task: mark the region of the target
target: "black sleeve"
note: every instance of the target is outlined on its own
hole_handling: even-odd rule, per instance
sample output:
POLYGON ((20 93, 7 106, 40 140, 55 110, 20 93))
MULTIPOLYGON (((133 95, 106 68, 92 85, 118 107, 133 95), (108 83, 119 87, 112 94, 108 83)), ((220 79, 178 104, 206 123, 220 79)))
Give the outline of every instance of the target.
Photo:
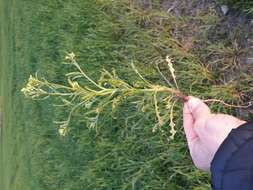
POLYGON ((236 129, 233 129, 228 136, 224 141, 217 151, 211 164, 212 184, 212 190, 253 190, 253 121, 245 124, 236 129))

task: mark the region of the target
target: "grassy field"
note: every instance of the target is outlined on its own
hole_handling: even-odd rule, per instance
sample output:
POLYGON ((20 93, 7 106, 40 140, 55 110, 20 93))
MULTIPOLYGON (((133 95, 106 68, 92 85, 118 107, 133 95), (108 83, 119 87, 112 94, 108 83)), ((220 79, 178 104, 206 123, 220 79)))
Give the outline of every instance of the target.
MULTIPOLYGON (((228 73, 235 68, 227 50, 222 44, 207 44, 198 52, 194 49, 190 50, 183 46, 179 38, 173 38, 172 34, 175 28, 180 31, 183 39, 185 23, 193 18, 177 18, 164 12, 157 1, 153 1, 153 9, 148 11, 128 1, 60 0, 46 0, 42 1, 28 0, 21 1, 15 0, 0 0, 0 18, 1 28, 0 41, 1 45, 0 54, 0 91, 3 114, 3 122, 1 136, 0 184, 2 190, 60 190, 117 190, 121 189, 142 190, 182 190, 186 189, 201 190, 210 189, 209 175, 195 169, 191 162, 187 148, 182 128, 182 114, 181 105, 177 105, 175 112, 176 124, 178 132, 174 141, 168 141, 169 135, 168 123, 164 124, 165 135, 159 132, 151 133, 155 122, 155 114, 153 110, 148 108, 143 114, 133 105, 129 103, 121 106, 118 112, 104 114, 98 124, 98 131, 91 130, 87 127, 89 123, 83 118, 81 113, 75 113, 70 128, 69 134, 64 138, 58 135, 58 125, 52 121, 61 120, 67 117, 69 111, 53 105, 58 103, 56 99, 50 99, 39 102, 33 102, 24 98, 20 91, 30 74, 37 72, 39 76, 43 76, 52 82, 66 83, 64 75, 70 69, 62 64, 67 52, 74 51, 81 65, 92 77, 97 78, 97 74, 102 68, 110 69, 115 68, 121 77, 130 82, 137 79, 130 66, 132 60, 147 79, 157 84, 167 85, 155 69, 155 63, 164 59, 167 54, 174 58, 180 89, 186 93, 205 98, 220 98, 229 103, 243 103, 240 93, 252 95, 251 91, 246 86, 252 82, 250 75, 236 76, 245 82, 239 85, 236 80, 230 83, 224 83, 224 67, 228 73), (215 54, 223 55, 227 58, 225 65, 211 66, 202 61, 208 59, 210 49, 215 54)), ((203 24, 202 42, 206 41, 205 36, 206 26, 214 25, 218 18, 213 14, 200 16, 198 22, 203 24)), ((230 109, 218 104, 210 104, 212 110, 236 114, 236 110, 230 109)), ((163 62, 162 67, 163 71, 168 73, 163 62)))
POLYGON ((30 160, 31 152, 30 148, 31 146, 30 142, 29 129, 25 127, 28 117, 27 113, 29 109, 25 105, 19 90, 26 77, 26 72, 30 71, 31 66, 27 66, 29 52, 28 45, 29 43, 28 28, 24 25, 28 22, 23 19, 27 19, 24 14, 27 10, 26 8, 21 9, 24 5, 23 3, 16 1, 0 1, 1 13, 1 60, 1 106, 1 111, 3 111, 3 121, 1 135, 1 189, 33 189, 31 182, 30 160))

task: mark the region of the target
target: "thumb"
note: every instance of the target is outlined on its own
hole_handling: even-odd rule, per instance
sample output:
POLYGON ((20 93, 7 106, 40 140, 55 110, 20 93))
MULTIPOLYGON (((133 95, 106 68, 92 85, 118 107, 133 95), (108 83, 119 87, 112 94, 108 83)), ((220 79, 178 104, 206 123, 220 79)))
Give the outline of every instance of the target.
POLYGON ((201 100, 199 98, 193 97, 190 96, 188 101, 187 104, 191 113, 192 113, 194 120, 198 120, 199 119, 208 117, 211 112, 208 106, 201 100))

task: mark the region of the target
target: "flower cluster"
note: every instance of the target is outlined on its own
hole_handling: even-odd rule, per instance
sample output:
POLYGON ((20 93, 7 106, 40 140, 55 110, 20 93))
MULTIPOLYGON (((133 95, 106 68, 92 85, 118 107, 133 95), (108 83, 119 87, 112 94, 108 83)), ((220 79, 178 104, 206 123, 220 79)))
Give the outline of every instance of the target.
POLYGON ((45 93, 47 92, 42 89, 43 85, 43 84, 39 79, 38 81, 37 77, 33 77, 31 74, 28 80, 28 84, 27 82, 26 87, 22 88, 21 91, 26 97, 30 97, 31 99, 35 99, 39 98, 45 94, 47 94, 45 93))

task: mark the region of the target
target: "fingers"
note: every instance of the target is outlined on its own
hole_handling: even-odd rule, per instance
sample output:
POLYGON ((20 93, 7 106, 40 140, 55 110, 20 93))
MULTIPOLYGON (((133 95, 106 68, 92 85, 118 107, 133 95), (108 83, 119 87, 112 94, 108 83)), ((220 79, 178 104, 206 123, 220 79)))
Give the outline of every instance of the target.
POLYGON ((184 129, 186 136, 189 146, 190 146, 191 143, 192 145, 192 141, 197 138, 197 136, 196 132, 195 132, 193 127, 194 123, 194 120, 191 112, 190 111, 187 103, 184 104, 183 113, 183 123, 184 129))
POLYGON ((196 119, 203 117, 210 114, 210 110, 209 109, 200 99, 192 97, 189 97, 189 100, 184 104, 183 113, 183 121, 184 131, 185 131, 188 144, 191 156, 196 167, 202 170, 207 171, 209 170, 211 161, 210 160, 211 156, 210 154, 203 144, 196 131, 194 127, 195 127, 195 123, 196 119))
POLYGON ((190 146, 195 139, 198 138, 198 130, 196 130, 194 129, 196 121, 200 121, 200 119, 202 119, 207 118, 210 114, 210 110, 207 105, 200 100, 200 99, 193 97, 189 97, 188 101, 186 103, 185 101, 183 112, 183 120, 184 130, 186 134, 186 137, 188 142, 189 148, 191 148, 190 146))
POLYGON ((198 98, 194 97, 189 97, 188 103, 187 101, 186 104, 187 104, 190 111, 191 112, 194 119, 194 121, 195 121, 199 119, 208 117, 210 114, 211 113, 209 108, 203 101, 198 98))

